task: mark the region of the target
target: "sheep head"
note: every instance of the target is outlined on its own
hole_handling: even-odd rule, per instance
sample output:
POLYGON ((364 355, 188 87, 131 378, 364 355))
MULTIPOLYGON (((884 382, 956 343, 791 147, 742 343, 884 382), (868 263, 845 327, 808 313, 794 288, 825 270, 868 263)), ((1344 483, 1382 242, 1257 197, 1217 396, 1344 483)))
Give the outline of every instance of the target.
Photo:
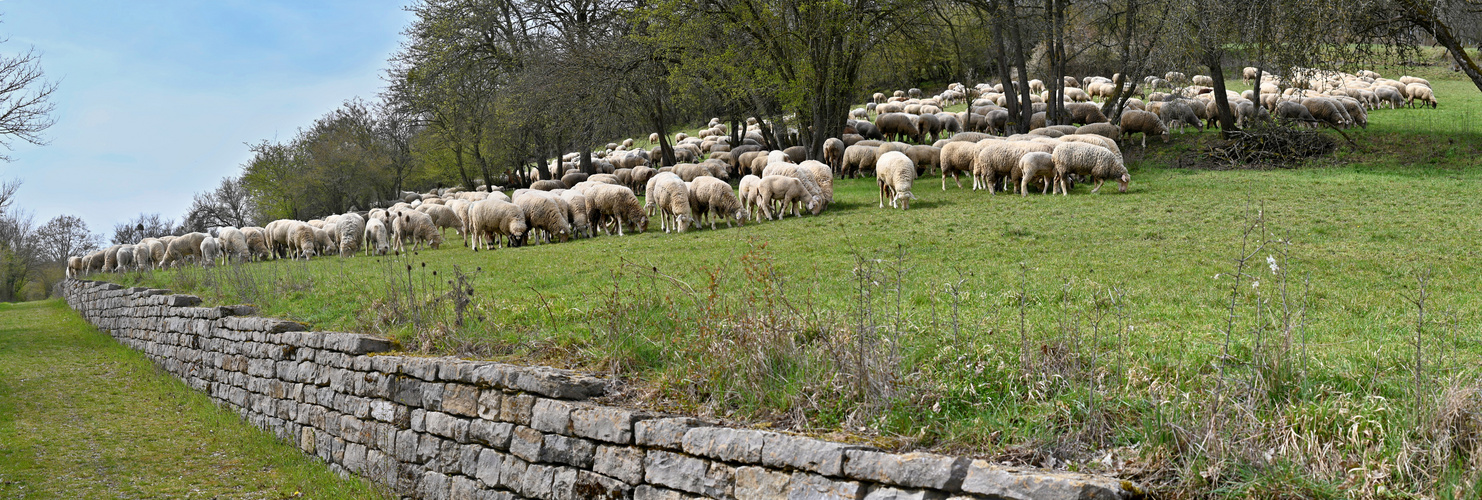
POLYGON ((1124 172, 1118 180, 1120 193, 1125 193, 1130 182, 1130 174, 1124 172))

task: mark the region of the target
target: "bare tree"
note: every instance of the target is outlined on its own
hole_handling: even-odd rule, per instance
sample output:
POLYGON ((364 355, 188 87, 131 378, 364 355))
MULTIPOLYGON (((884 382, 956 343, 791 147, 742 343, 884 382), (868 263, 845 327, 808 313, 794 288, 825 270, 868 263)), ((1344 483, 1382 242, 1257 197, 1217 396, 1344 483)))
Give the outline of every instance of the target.
MULTIPOLYGON (((47 143, 40 134, 56 123, 51 114, 55 107, 50 98, 57 88, 56 82, 45 80, 39 61, 39 57, 33 48, 14 55, 0 55, 0 146, 12 151, 15 138, 38 146, 47 143)), ((0 160, 11 161, 8 155, 0 154, 0 160)), ((7 39, 0 39, 0 43, 4 43, 7 39)))
POLYGON ((10 209, 20 185, 18 180, 0 182, 0 302, 10 302, 19 300, 22 288, 36 270, 38 253, 35 243, 34 232, 34 218, 27 212, 10 209))
POLYGON ((183 224, 189 231, 204 231, 209 228, 229 227, 240 227, 251 225, 255 211, 247 191, 238 178, 226 177, 215 190, 196 194, 191 207, 186 214, 183 224))
POLYGON ((180 233, 180 227, 171 219, 165 219, 158 213, 151 214, 141 214, 133 220, 115 225, 114 234, 111 241, 115 244, 133 244, 144 238, 165 236, 180 233))
POLYGON ((70 215, 60 215, 50 220, 36 231, 37 244, 44 260, 51 263, 65 262, 68 257, 81 255, 96 249, 100 246, 101 237, 90 232, 89 227, 81 218, 70 215))

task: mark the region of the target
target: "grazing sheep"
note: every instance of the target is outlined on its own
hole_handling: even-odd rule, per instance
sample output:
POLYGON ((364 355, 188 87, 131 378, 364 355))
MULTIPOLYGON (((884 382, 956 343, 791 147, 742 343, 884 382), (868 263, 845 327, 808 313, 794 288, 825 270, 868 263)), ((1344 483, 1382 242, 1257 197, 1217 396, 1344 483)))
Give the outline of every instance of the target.
POLYGON ((757 189, 760 184, 761 177, 753 175, 746 175, 739 181, 738 188, 738 197, 742 203, 742 208, 747 210, 749 218, 753 220, 762 220, 759 216, 760 211, 760 207, 757 202, 759 195, 757 189))
POLYGON ((240 229, 245 238, 250 258, 254 260, 261 260, 269 258, 271 254, 271 249, 267 239, 265 228, 255 227, 245 227, 240 229))
POLYGON ((841 171, 845 152, 847 146, 844 141, 838 138, 829 138, 825 140, 823 150, 824 162, 834 171, 841 171))
POLYGON ((134 245, 134 249, 133 264, 136 269, 151 269, 154 263, 152 248, 147 244, 142 241, 138 244, 134 245))
POLYGON ((708 220, 711 230, 715 229, 717 218, 724 220, 728 228, 737 223, 744 225, 748 215, 747 210, 743 208, 735 193, 731 191, 729 184, 716 178, 708 176, 702 176, 694 180, 690 191, 692 199, 698 201, 698 205, 691 207, 700 220, 698 221, 701 226, 708 220))
POLYGON ((888 198, 892 208, 898 207, 903 210, 908 209, 909 201, 915 198, 911 189, 916 176, 916 162, 904 153, 891 151, 881 155, 876 167, 877 177, 877 185, 879 189, 879 207, 883 209, 888 198))
POLYGON ((911 145, 903 152, 914 161, 917 169, 917 175, 923 175, 935 168, 939 170, 940 166, 941 148, 933 146, 923 145, 911 145))
POLYGON ((814 160, 803 161, 799 166, 800 170, 811 172, 814 182, 821 189, 823 197, 823 203, 825 208, 833 202, 833 179, 832 172, 829 166, 814 160))
POLYGON ((124 244, 119 246, 116 256, 117 271, 127 271, 135 268, 134 260, 135 250, 135 245, 124 244))
MULTIPOLYGON (((358 253, 365 230, 366 220, 358 214, 351 212, 343 215, 337 223, 337 230, 340 236, 338 249, 340 257, 349 257, 358 253)), ((467 203, 462 200, 451 200, 455 202, 467 203)))
POLYGON ((881 133, 890 138, 896 140, 907 138, 916 143, 922 142, 924 135, 928 132, 923 125, 918 115, 895 112, 886 112, 877 117, 874 123, 881 133))
POLYGON ((451 228, 462 237, 462 220, 454 209, 448 206, 442 205, 424 205, 417 208, 417 210, 426 214, 431 218, 436 228, 440 232, 445 228, 451 228))
POLYGON ((1395 109, 1405 104, 1405 97, 1393 87, 1387 86, 1376 86, 1373 90, 1374 95, 1379 102, 1389 104, 1391 109, 1395 109))
POLYGON ((848 146, 845 150, 841 172, 843 177, 852 178, 874 170, 878 150, 876 146, 865 145, 861 143, 856 145, 848 146))
POLYGON ((1087 134, 1093 134, 1108 138, 1114 141, 1119 140, 1121 135, 1121 127, 1108 123, 1093 123, 1084 126, 1078 127, 1075 133, 1084 135, 1087 134))
POLYGON ((560 193, 560 197, 565 200, 569 208, 570 222, 574 236, 589 238, 594 236, 591 221, 594 217, 585 197, 581 192, 574 190, 567 190, 560 193))
POLYGON ((1071 119, 1070 123, 1083 125, 1095 123, 1101 123, 1108 122, 1107 117, 1102 113, 1099 105, 1092 103, 1068 103, 1064 105, 1066 110, 1070 115, 1071 119))
POLYGON ((941 189, 945 192, 945 178, 950 174, 956 183, 958 188, 962 188, 959 174, 966 174, 971 175, 973 171, 973 164, 982 143, 978 142, 964 142, 954 141, 943 146, 942 150, 939 156, 939 167, 941 171, 941 189))
POLYGON ((1341 104, 1332 99, 1323 97, 1317 97, 1315 98, 1305 98, 1299 103, 1316 119, 1336 128, 1347 128, 1350 123, 1346 116, 1341 104))
POLYGON ((1209 76, 1205 75, 1196 75, 1192 77, 1191 81, 1193 85, 1205 87, 1213 87, 1215 83, 1213 78, 1209 76))
MULTIPOLYGON (((80 276, 85 270, 82 257, 76 256, 69 256, 67 259, 65 276, 69 278, 75 278, 80 276)), ((136 247, 136 252, 139 250, 136 247)))
POLYGON ((1315 129, 1317 121, 1306 107, 1296 102, 1290 101, 1280 101, 1276 106, 1276 116, 1284 122, 1289 123, 1294 121, 1302 123, 1315 129))
MULTIPOLYGON (((1035 141, 1022 140, 1020 141, 998 141, 984 145, 979 151, 973 162, 974 189, 985 189, 994 194, 1001 180, 1009 180, 1008 190, 1012 191, 1017 188, 1017 181, 1021 175, 1018 169, 1020 157, 1034 151, 1050 152, 1056 146, 1035 141)), ((1049 141, 1054 144, 1059 141, 1049 141)))
POLYGON ((1406 92, 1410 98, 1406 103, 1407 106, 1413 105, 1416 101, 1420 101, 1420 107, 1425 107, 1428 103, 1433 109, 1438 107, 1438 103, 1434 95, 1434 91, 1428 84, 1418 83, 1411 83, 1406 86, 1406 92))
POLYGON ((1019 189, 1022 196, 1026 196, 1031 182, 1036 181, 1040 182, 1042 195, 1055 183, 1056 175, 1051 153, 1037 151, 1025 154, 1019 161, 1020 182, 1019 189))
POLYGON ((575 184, 586 180, 589 174, 579 172, 568 172, 561 177, 560 181, 567 189, 575 185, 575 184))
MULTIPOLYGON (((800 169, 798 165, 790 163, 779 163, 768 166, 763 172, 762 178, 774 175, 780 175, 792 177, 799 180, 810 198, 810 212, 814 215, 818 215, 825 207, 825 196, 822 189, 815 181, 811 171, 800 169)), ((832 199, 831 194, 827 197, 832 199)))
POLYGON ((655 179, 654 184, 650 187, 647 202, 657 207, 661 222, 661 228, 666 232, 685 232, 691 225, 695 224, 690 202, 690 194, 685 181, 673 176, 663 176, 655 179))
POLYGON ((526 238, 528 228, 523 210, 514 204, 503 200, 488 199, 469 206, 470 222, 470 247, 477 252, 481 248, 487 249, 499 246, 518 247, 522 245, 526 238))
POLYGON ((1097 183, 1091 192, 1095 194, 1107 179, 1118 179, 1119 191, 1125 194, 1130 178, 1120 156, 1115 154, 1103 147, 1077 142, 1067 142, 1054 147, 1052 158, 1055 168, 1055 189, 1063 195, 1068 195, 1069 175, 1075 174, 1085 179, 1093 180, 1097 183))
POLYGON ((390 240, 388 228, 382 219, 378 218, 371 218, 366 220, 363 238, 363 248, 365 248, 367 255, 386 255, 390 250, 390 240))
POLYGON ((443 239, 431 217, 424 213, 414 210, 406 210, 396 214, 393 218, 391 228, 392 232, 394 249, 402 252, 406 251, 407 240, 413 241, 413 250, 420 250, 422 244, 427 243, 431 248, 436 249, 441 245, 443 239))
POLYGON ((234 260, 240 262, 247 260, 250 256, 247 242, 245 234, 239 229, 232 227, 225 227, 218 230, 217 235, 222 251, 227 259, 234 260))
POLYGON ((1126 110, 1121 114, 1120 125, 1122 134, 1130 139, 1131 134, 1142 134, 1142 147, 1146 147, 1147 136, 1156 134, 1162 138, 1163 142, 1167 143, 1171 136, 1167 128, 1156 114, 1148 111, 1132 110, 1126 110))
POLYGON ((1160 119, 1171 129, 1176 127, 1182 134, 1185 127, 1194 127, 1197 129, 1204 129, 1204 123, 1197 115, 1188 102, 1176 101, 1164 102, 1159 112, 1160 119))
POLYGON ((121 245, 115 244, 104 250, 104 261, 103 272, 110 272, 116 270, 117 266, 117 262, 116 258, 118 249, 121 245))
POLYGON ((556 189, 562 189, 567 187, 561 180, 539 180, 531 183, 529 190, 530 189, 548 191, 556 189))
POLYGON ((164 238, 144 238, 137 246, 147 246, 149 253, 149 258, 142 261, 136 258, 136 266, 143 268, 158 266, 163 259, 167 249, 167 244, 164 238), (144 265, 148 262, 148 266, 144 265))
POLYGON ((210 267, 215 265, 221 256, 221 246, 217 238, 208 236, 202 239, 200 247, 201 262, 203 266, 210 267))
POLYGON ((615 223, 619 237, 623 235, 623 225, 628 224, 640 234, 647 229, 648 219, 644 214, 643 208, 638 202, 632 190, 622 186, 606 185, 591 185, 584 194, 588 197, 589 206, 599 215, 599 219, 593 223, 602 227, 605 234, 609 234, 608 225, 615 223))
POLYGON ((515 203, 524 213, 526 224, 529 231, 540 231, 541 238, 546 243, 567 241, 571 237, 570 214, 569 204, 557 195, 545 192, 533 191, 522 195, 514 196, 515 203))
POLYGON ((805 203, 809 212, 815 209, 814 203, 799 179, 789 176, 775 175, 761 178, 756 187, 757 193, 757 203, 760 207, 765 218, 770 220, 774 209, 778 207, 777 220, 781 220, 790 207, 795 215, 800 217, 800 209, 805 203))
MULTIPOLYGON (((201 255, 201 243, 210 235, 200 232, 194 232, 176 237, 168 243, 163 260, 159 264, 162 269, 173 264, 185 261, 189 259, 199 259, 201 255)), ((303 228, 311 228, 305 224, 300 223, 303 228)))

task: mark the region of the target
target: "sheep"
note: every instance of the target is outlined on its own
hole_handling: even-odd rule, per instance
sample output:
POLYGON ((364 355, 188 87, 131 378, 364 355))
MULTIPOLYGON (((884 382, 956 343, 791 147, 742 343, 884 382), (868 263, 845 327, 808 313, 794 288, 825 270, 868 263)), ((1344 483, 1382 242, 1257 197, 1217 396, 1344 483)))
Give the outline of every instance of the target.
POLYGON ((93 272, 101 271, 105 262, 104 251, 102 250, 98 250, 85 256, 83 265, 85 270, 90 273, 93 272))
POLYGON ((217 237, 220 243, 222 252, 226 258, 240 262, 247 260, 250 256, 250 254, 245 234, 239 229, 232 227, 225 227, 218 230, 217 237))
POLYGON ((378 218, 370 218, 366 220, 363 236, 362 247, 365 249, 367 256, 374 255, 386 255, 390 250, 390 242, 389 231, 382 219, 378 218))
POLYGON ((141 240, 139 244, 134 245, 134 249, 133 264, 136 269, 149 269, 153 267, 153 255, 152 248, 141 240))
POLYGON ((583 194, 587 196, 589 204, 599 215, 599 220, 593 223, 603 227, 604 233, 609 234, 607 227, 608 223, 616 224, 619 237, 623 235, 623 227, 625 223, 629 225, 639 233, 645 232, 648 224, 648 219, 643 212, 643 208, 638 202, 632 190, 622 186, 602 185, 593 185, 583 194))
POLYGON ((1068 195, 1069 174, 1074 174, 1087 179, 1093 180, 1097 183, 1091 192, 1096 194, 1106 179, 1118 179, 1119 191, 1125 193, 1130 179, 1120 155, 1115 154, 1103 147, 1077 142, 1068 142, 1055 146, 1052 155, 1055 171, 1055 187, 1063 195, 1068 195))
POLYGON ((846 147, 843 159, 842 172, 842 176, 851 178, 860 175, 867 171, 873 171, 875 166, 878 149, 874 146, 857 144, 846 147))
MULTIPOLYGON (((366 223, 365 219, 358 214, 351 212, 343 215, 337 223, 337 231, 339 235, 338 252, 341 257, 349 257, 357 254, 361 245, 366 223)), ((452 200, 456 202, 463 202, 463 200, 452 200)))
POLYGON ((219 241, 215 238, 208 235, 202 239, 200 246, 200 253, 202 265, 209 267, 214 266, 221 255, 221 246, 219 241))
POLYGON ((489 199, 474 204, 469 207, 470 221, 469 228, 470 234, 469 247, 477 252, 481 247, 485 249, 506 246, 512 248, 521 246, 526 240, 528 230, 523 209, 514 204, 503 200, 489 199))
POLYGON ((757 189, 761 180, 760 176, 750 175, 746 175, 739 181, 738 188, 738 198, 740 199, 743 209, 747 210, 749 218, 753 220, 762 220, 758 216, 760 211, 760 207, 757 203, 759 196, 757 189))
MULTIPOLYGON (((80 276, 84 270, 82 257, 76 256, 71 256, 67 257, 65 276, 69 278, 75 278, 80 276)), ((136 247, 136 252, 139 250, 136 247)))
POLYGON ((1196 75, 1192 77, 1191 81, 1193 85, 1205 87, 1213 87, 1215 83, 1213 78, 1209 76, 1205 75, 1196 75))
POLYGON ((1108 122, 1107 118, 1101 111, 1100 106, 1093 103, 1068 103, 1064 105, 1066 110, 1070 115, 1070 123, 1083 125, 1087 124, 1108 122))
POLYGON ((1156 134, 1162 138, 1163 142, 1167 143, 1171 137, 1167 128, 1156 114, 1148 111, 1132 110, 1127 110, 1122 113, 1120 120, 1121 133, 1126 136, 1139 133, 1143 134, 1142 139, 1142 145, 1145 149, 1148 135, 1156 134))
POLYGON ((1305 98, 1299 103, 1306 108, 1313 118, 1336 128, 1346 128, 1349 122, 1346 118, 1341 105, 1335 101, 1329 98, 1305 98))
POLYGON ((1092 134, 1071 134, 1059 138, 1059 142, 1081 142, 1101 146, 1120 156, 1121 154, 1120 148, 1115 140, 1107 138, 1103 136, 1092 134))
MULTIPOLYGON (((702 176, 695 179, 687 188, 692 212, 696 218, 696 227, 703 226, 704 220, 708 220, 712 230, 714 230, 717 218, 725 220, 727 227, 733 227, 734 222, 744 225, 748 214, 726 182, 712 176, 702 176)), ((684 231, 684 225, 680 223, 680 232, 684 231)))
POLYGON ((114 271, 117 267, 116 255, 120 245, 115 244, 109 247, 104 250, 104 260, 103 271, 106 272, 114 271))
POLYGON ((839 138, 829 138, 825 140, 823 150, 824 160, 833 171, 841 171, 845 151, 847 147, 845 143, 839 138))
POLYGON ((652 168, 647 166, 638 166, 633 169, 630 180, 631 184, 625 185, 635 192, 642 193, 642 189, 650 178, 658 173, 658 170, 652 168))
POLYGON ((164 258, 167 246, 165 242, 160 238, 146 238, 141 240, 136 246, 136 253, 138 247, 142 246, 147 247, 149 255, 147 259, 135 259, 135 265, 142 269, 157 266, 164 258))
POLYGON ((893 112, 885 112, 876 118, 874 123, 881 133, 893 139, 908 138, 917 143, 922 142, 925 131, 919 116, 913 114, 893 112))
POLYGON ((916 177, 916 162, 904 153, 891 151, 882 155, 877 163, 877 185, 879 189, 879 207, 883 209, 888 198, 892 208, 898 207, 904 210, 908 209, 909 201, 916 198, 911 190, 913 182, 916 177))
POLYGON ((458 214, 456 210, 449 206, 441 205, 423 205, 416 210, 426 214, 431 218, 436 228, 440 232, 445 228, 451 228, 462 237, 463 224, 462 219, 458 214))
POLYGON ((567 188, 576 185, 574 184, 587 180, 588 174, 580 172, 568 172, 561 177, 560 182, 567 188))
POLYGON ((553 239, 559 242, 566 242, 571 237, 570 214, 570 207, 560 196, 545 192, 534 191, 515 196, 515 205, 523 211, 528 230, 539 230, 545 243, 550 243, 553 239))
POLYGON ((985 189, 994 194, 1001 179, 1009 179, 1011 191, 1017 187, 1014 183, 1021 175, 1018 171, 1019 159, 1025 154, 1035 151, 1050 152, 1055 146, 1034 141, 1000 141, 987 144, 980 148, 973 164, 974 189, 985 189))
POLYGON ((119 246, 116 256, 117 271, 126 271, 136 268, 133 260, 135 253, 135 245, 124 244, 119 246))
POLYGON ((942 150, 939 156, 939 167, 941 171, 941 189, 945 192, 945 179, 950 173, 956 183, 958 188, 962 188, 959 174, 973 174, 973 163, 981 146, 980 142, 952 142, 943 146, 942 150))
POLYGON ((415 250, 419 250, 424 242, 434 249, 438 249, 443 240, 442 236, 432 218, 427 214, 414 210, 406 210, 398 213, 393 217, 391 228, 394 249, 405 253, 407 240, 412 240, 415 250))
POLYGON ((538 180, 531 183, 530 189, 549 191, 555 189, 562 189, 568 187, 561 180, 538 180))
POLYGON ((1391 109, 1397 108, 1405 104, 1405 97, 1398 91, 1394 88, 1389 86, 1376 86, 1373 91, 1376 98, 1381 103, 1385 103, 1389 104, 1391 109))
POLYGON ((1075 133, 1083 135, 1092 134, 1108 138, 1114 141, 1119 140, 1121 135, 1121 127, 1108 123, 1094 123, 1078 127, 1075 133))
POLYGON ((675 166, 673 173, 685 182, 691 181, 695 178, 704 175, 711 175, 711 171, 707 166, 691 163, 684 163, 675 166))
MULTIPOLYGON (((159 264, 161 269, 187 259, 198 259, 201 255, 201 242, 210 235, 199 232, 193 232, 174 238, 167 244, 164 257, 159 264)), ((305 228, 310 227, 300 221, 299 225, 305 228)))
POLYGON ((800 217, 800 207, 806 204, 808 210, 813 211, 816 205, 803 186, 802 182, 796 178, 788 176, 776 175, 761 178, 757 186, 757 202, 761 209, 765 218, 772 219, 773 202, 781 206, 776 219, 781 220, 790 207, 795 215, 800 217))
POLYGON ((584 237, 588 238, 593 237, 591 222, 593 215, 585 197, 582 193, 574 190, 565 190, 558 195, 566 202, 569 208, 570 225, 574 236, 584 237))
POLYGON ((1056 175, 1051 153, 1037 151, 1026 154, 1020 158, 1018 166, 1020 177, 1019 189, 1022 196, 1027 196, 1029 186, 1032 181, 1038 181, 1044 186, 1041 190, 1042 194, 1056 181, 1056 175))
POLYGON ((1193 108, 1187 102, 1175 100, 1170 102, 1164 102, 1159 112, 1159 118, 1171 129, 1177 127, 1181 134, 1184 128, 1190 126, 1200 129, 1204 128, 1204 122, 1198 118, 1193 108))
POLYGON ((672 231, 682 233, 695 223, 694 215, 689 204, 689 190, 684 181, 676 177, 662 177, 657 179, 649 190, 648 202, 658 207, 659 225, 665 233, 672 231))
MULTIPOLYGON (((941 152, 941 148, 933 146, 921 145, 914 145, 907 148, 904 152, 907 156, 911 158, 916 166, 918 175, 923 175, 934 168, 939 168, 941 152)), ((879 175, 877 167, 877 176, 879 175)))
POLYGON ((1420 107, 1425 107, 1428 103, 1433 109, 1438 107, 1438 103, 1434 95, 1434 91, 1428 84, 1416 83, 1411 83, 1406 86, 1406 92, 1410 98, 1406 103, 1407 106, 1413 105, 1417 100, 1421 102, 1420 107))
POLYGON ((811 172, 814 182, 818 185, 822 192, 823 198, 823 203, 825 208, 833 202, 833 178, 831 170, 829 166, 814 160, 803 161, 799 166, 800 170, 811 172))
MULTIPOLYGON (((790 163, 779 163, 768 166, 763 172, 762 178, 774 175, 780 175, 792 177, 798 179, 812 201, 809 210, 814 215, 818 215, 825 207, 825 195, 821 186, 817 184, 811 171, 800 169, 798 165, 790 163)), ((831 193, 826 197, 831 200, 831 193)))
POLYGON ((256 227, 245 227, 240 229, 244 236, 248 251, 249 257, 254 260, 260 260, 268 258, 271 254, 271 249, 267 238, 267 234, 264 228, 256 227))
POLYGON ((337 247, 331 241, 329 236, 330 232, 322 227, 311 227, 315 252, 315 255, 322 255, 332 248, 337 247))
POLYGON ((1317 120, 1306 107, 1299 103, 1291 101, 1282 101, 1276 104, 1276 116, 1285 122, 1297 121, 1312 127, 1316 127, 1317 120))
POLYGON ((1356 99, 1348 97, 1340 97, 1335 99, 1338 103, 1342 105, 1343 110, 1348 114, 1351 124, 1356 125, 1366 129, 1368 123, 1366 110, 1362 103, 1356 99))

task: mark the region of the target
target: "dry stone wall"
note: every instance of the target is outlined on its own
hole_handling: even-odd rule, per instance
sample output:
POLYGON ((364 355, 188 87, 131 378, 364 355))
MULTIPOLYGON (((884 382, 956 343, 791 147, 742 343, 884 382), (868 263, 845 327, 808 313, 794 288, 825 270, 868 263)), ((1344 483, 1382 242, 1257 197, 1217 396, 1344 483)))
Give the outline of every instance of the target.
POLYGON ((338 471, 364 476, 406 496, 430 499, 764 499, 937 500, 1034 499, 1110 499, 1131 497, 1137 488, 1115 480, 1064 473, 1003 468, 980 460, 920 453, 898 454, 782 433, 714 426, 691 418, 646 413, 590 402, 604 391, 606 381, 570 371, 466 360, 393 355, 390 340, 354 333, 312 332, 294 322, 250 316, 256 312, 247 306, 201 307, 197 297, 103 282, 68 280, 59 286, 68 303, 92 324, 147 356, 164 369, 264 429, 318 457, 338 471))

